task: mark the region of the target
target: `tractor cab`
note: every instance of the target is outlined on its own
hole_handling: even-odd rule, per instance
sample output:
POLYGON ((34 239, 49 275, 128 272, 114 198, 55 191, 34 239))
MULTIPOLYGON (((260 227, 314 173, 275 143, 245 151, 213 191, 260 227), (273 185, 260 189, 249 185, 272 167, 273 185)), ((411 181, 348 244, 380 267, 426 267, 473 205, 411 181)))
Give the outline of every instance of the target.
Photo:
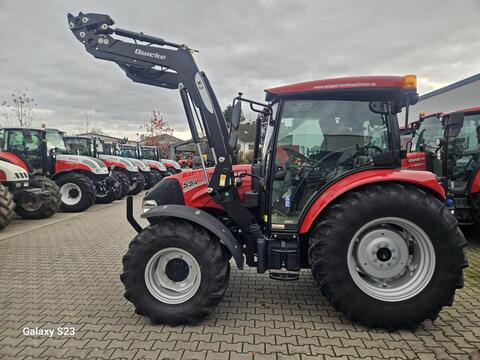
POLYGON ((71 154, 75 154, 84 156, 97 157, 104 152, 103 147, 103 142, 101 139, 95 138, 75 136, 64 136, 64 140, 67 147, 67 151, 71 154))
POLYGON ((49 158, 47 155, 46 131, 42 129, 12 128, 4 128, 0 129, 1 157, 17 165, 22 167, 32 175, 37 174, 45 174, 48 176, 50 172, 49 158))
POLYGON ((412 127, 412 153, 423 153, 426 160, 426 168, 438 176, 447 193, 447 202, 461 224, 471 224, 480 220, 480 108, 473 108, 455 112, 434 114, 422 117, 412 127))
POLYGON ((333 79, 285 86, 266 90, 271 112, 267 117, 265 133, 261 151, 254 151, 261 155, 257 161, 261 170, 261 177, 269 190, 263 193, 260 205, 264 219, 268 219, 267 228, 272 231, 299 231, 312 203, 323 191, 343 177, 368 170, 397 168, 400 161, 400 147, 397 114, 407 101, 413 103, 417 100, 412 77, 374 77, 333 79), (355 83, 373 85, 361 89, 348 87, 355 83))

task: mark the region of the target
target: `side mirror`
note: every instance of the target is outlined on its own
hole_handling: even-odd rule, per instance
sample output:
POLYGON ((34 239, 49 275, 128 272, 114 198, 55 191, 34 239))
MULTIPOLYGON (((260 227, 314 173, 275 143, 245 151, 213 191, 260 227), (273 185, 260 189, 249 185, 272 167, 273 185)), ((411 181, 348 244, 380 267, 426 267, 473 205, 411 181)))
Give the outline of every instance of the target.
POLYGON ((236 131, 239 129, 241 118, 241 110, 242 102, 241 100, 237 100, 233 108, 232 113, 231 123, 232 129, 236 131))
POLYGON ((462 112, 456 112, 451 114, 450 114, 445 117, 445 126, 447 134, 447 136, 452 137, 456 137, 459 133, 463 126, 464 120, 464 113, 462 112))

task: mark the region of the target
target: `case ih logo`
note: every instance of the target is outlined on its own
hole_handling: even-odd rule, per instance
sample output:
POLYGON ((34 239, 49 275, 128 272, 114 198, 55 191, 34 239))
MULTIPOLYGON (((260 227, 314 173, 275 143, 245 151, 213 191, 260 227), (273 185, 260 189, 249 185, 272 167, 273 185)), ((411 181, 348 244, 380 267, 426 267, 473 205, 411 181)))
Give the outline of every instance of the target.
POLYGON ((135 49, 134 53, 137 55, 140 55, 153 58, 162 60, 166 59, 166 56, 153 52, 149 52, 139 49, 135 49))
POLYGON ((421 157, 410 158, 406 160, 410 163, 413 163, 423 161, 425 161, 425 156, 419 156, 421 157))

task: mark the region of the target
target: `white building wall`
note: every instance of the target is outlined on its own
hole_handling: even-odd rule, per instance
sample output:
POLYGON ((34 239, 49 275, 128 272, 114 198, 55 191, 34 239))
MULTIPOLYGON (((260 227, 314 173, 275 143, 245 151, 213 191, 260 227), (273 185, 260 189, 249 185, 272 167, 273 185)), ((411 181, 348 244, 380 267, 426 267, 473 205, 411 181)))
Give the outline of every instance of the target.
POLYGON ((450 112, 463 109, 480 106, 480 80, 478 80, 455 88, 420 100, 416 105, 410 107, 410 122, 418 119, 419 113, 424 112, 427 114, 439 112, 450 112))

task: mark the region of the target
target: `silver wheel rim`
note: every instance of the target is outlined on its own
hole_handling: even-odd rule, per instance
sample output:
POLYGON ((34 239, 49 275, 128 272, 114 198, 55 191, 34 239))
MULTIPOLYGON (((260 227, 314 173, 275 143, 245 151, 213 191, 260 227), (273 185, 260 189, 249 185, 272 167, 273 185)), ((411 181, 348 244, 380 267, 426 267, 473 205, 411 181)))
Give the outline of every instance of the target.
POLYGON ((435 269, 435 252, 429 236, 417 225, 405 219, 394 217, 386 217, 371 221, 358 230, 351 241, 348 249, 347 260, 349 272, 356 285, 366 294, 376 299, 391 302, 398 302, 412 298, 417 295, 429 284, 435 269))
POLYGON ((82 192, 79 186, 73 183, 66 183, 60 187, 61 199, 62 202, 67 205, 76 205, 80 200, 82 196, 82 192))
POLYGON ((146 266, 144 274, 146 286, 150 293, 158 300, 167 304, 180 304, 185 302, 194 296, 200 286, 201 280, 201 272, 200 267, 196 259, 188 252, 180 248, 170 247, 161 250, 155 253, 149 260, 146 266), (167 265, 173 261, 184 262, 188 267, 188 274, 182 281, 175 281, 167 275, 167 265))

